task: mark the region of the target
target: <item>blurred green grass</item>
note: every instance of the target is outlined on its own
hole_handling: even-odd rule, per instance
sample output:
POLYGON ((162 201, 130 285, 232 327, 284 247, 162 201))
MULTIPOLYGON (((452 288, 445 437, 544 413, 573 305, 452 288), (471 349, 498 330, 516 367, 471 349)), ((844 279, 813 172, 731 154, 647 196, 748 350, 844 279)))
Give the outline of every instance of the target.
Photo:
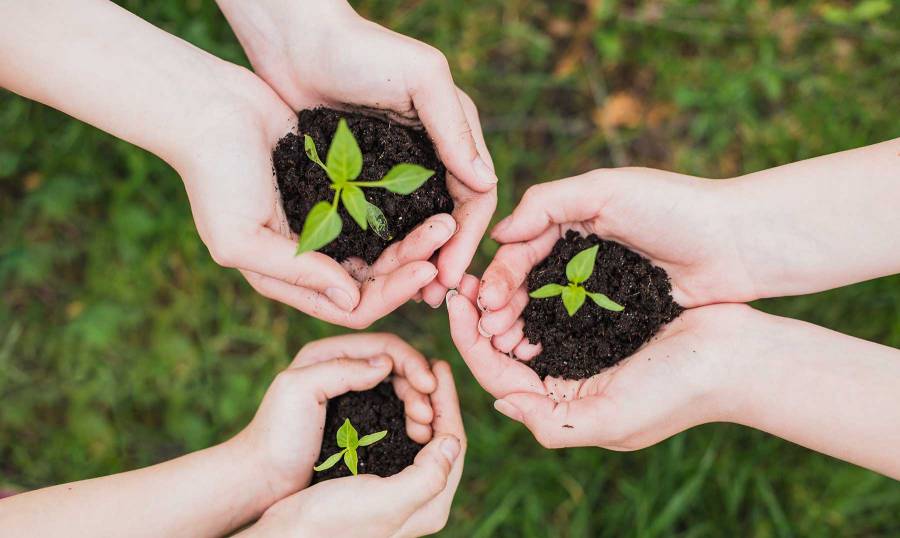
MULTIPOLYGON (((0 95, 0 482, 19 488, 33 488, 147 465, 218 442, 247 423, 270 380, 304 342, 343 331, 257 297, 237 273, 216 267, 197 237, 179 179, 162 161, 59 113, 4 92, 0 95)), ((900 8, 888 0, 853 2, 632 1, 542 2, 518 0, 379 0, 353 3, 367 17, 437 46, 447 54, 459 85, 475 98, 502 182, 498 217, 507 214, 527 185, 604 166, 646 165, 711 177, 726 177, 899 136, 900 8)), ((423 351, 453 361, 470 438, 470 456, 445 536, 896 536, 900 531, 900 485, 885 478, 736 425, 707 425, 635 454, 593 449, 544 451, 523 428, 493 413, 490 398, 473 382, 449 340, 444 312, 423 315, 425 305, 408 305, 375 327, 403 335, 423 351)), ((812 296, 767 301, 760 307, 900 348, 900 277, 891 277, 812 296)), ((246 64, 242 51, 211 0, 119 2, 146 19, 226 59, 246 64)), ((474 269, 479 272, 495 247, 485 240, 474 269)))

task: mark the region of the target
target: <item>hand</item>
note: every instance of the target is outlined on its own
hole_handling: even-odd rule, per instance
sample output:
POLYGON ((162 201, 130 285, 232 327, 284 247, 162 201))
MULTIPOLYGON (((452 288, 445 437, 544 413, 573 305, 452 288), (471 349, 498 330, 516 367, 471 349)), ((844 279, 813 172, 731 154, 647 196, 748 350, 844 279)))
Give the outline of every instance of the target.
POLYGON ((549 254, 556 241, 570 228, 585 234, 592 233, 621 243, 649 258, 651 262, 665 269, 672 280, 674 300, 688 308, 720 302, 743 302, 756 297, 755 286, 735 244, 727 216, 733 207, 724 195, 725 183, 648 169, 628 168, 593 171, 579 176, 537 185, 528 189, 513 213, 494 228, 492 235, 502 245, 484 274, 477 302, 484 312, 479 326, 483 334, 496 335, 498 348, 515 353, 518 358, 531 358, 537 354, 537 348, 521 341, 520 315, 528 301, 528 291, 523 283, 531 269, 549 254))
MULTIPOLYGON (((439 380, 431 370, 427 361, 419 352, 394 335, 373 333, 342 336, 315 341, 303 347, 288 368, 277 376, 267 392, 255 417, 247 427, 228 443, 239 447, 238 451, 257 463, 260 479, 266 480, 272 493, 272 503, 306 487, 310 481, 316 460, 319 456, 328 400, 347 392, 366 390, 375 386, 393 372, 394 390, 405 404, 407 432, 413 440, 424 444, 432 438, 432 423, 443 428, 444 422, 436 422, 433 405, 429 395, 435 391, 439 380)), ((439 367, 435 373, 446 375, 439 367)), ((447 401, 439 400, 446 407, 447 401)))
POLYGON ((438 532, 446 523, 453 497, 462 473, 465 449, 465 437, 458 401, 449 366, 446 362, 436 362, 433 367, 438 386, 430 397, 434 415, 434 437, 417 456, 413 465, 389 478, 365 475, 328 480, 304 490, 272 506, 255 525, 246 531, 247 535, 272 536, 337 536, 352 534, 379 537, 421 536, 438 532))
POLYGON ((756 313, 747 306, 732 304, 713 305, 688 310, 665 327, 651 342, 620 363, 590 378, 576 381, 548 378, 542 383, 537 374, 526 365, 495 349, 488 338, 477 331, 478 315, 474 302, 478 281, 467 274, 458 294, 448 296, 451 332, 454 342, 479 383, 496 398, 495 408, 509 418, 524 423, 544 447, 597 446, 617 450, 632 450, 648 446, 695 425, 732 417, 729 395, 736 395, 741 363, 737 358, 737 353, 753 355, 751 348, 760 337, 748 328, 747 320, 756 313))
POLYGON ((447 289, 457 285, 469 264, 488 225, 496 205, 496 179, 491 158, 484 141, 476 108, 471 99, 455 86, 445 57, 437 49, 360 18, 344 0, 312 2, 287 2, 283 0, 265 0, 251 3, 232 0, 218 0, 256 71, 294 111, 321 105, 336 107, 351 105, 376 109, 405 124, 422 123, 434 141, 440 158, 448 168, 448 189, 455 203, 453 217, 459 227, 452 238, 443 245, 435 261, 439 277, 422 292, 425 300, 435 307, 439 305, 447 289))
POLYGON ((432 216, 402 241, 391 245, 372 267, 363 265, 347 270, 330 257, 311 251, 295 257, 296 241, 286 223, 272 170, 271 153, 277 140, 296 126, 296 116, 258 77, 241 70, 230 80, 222 81, 241 97, 222 103, 211 104, 202 114, 209 128, 197 127, 189 159, 174 163, 184 179, 199 233, 218 264, 239 269, 253 288, 261 294, 331 323, 354 328, 364 328, 406 302, 436 277, 437 269, 429 260, 435 251, 449 240, 457 226, 453 218, 445 214, 432 216))

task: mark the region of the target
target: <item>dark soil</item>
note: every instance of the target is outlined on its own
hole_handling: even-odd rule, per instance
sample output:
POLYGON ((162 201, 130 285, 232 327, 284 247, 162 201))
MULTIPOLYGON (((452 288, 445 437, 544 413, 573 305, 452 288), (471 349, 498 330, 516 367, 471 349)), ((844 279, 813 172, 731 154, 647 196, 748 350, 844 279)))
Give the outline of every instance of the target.
MULTIPOLYGON (((339 450, 336 443, 336 433, 347 417, 361 436, 384 430, 388 431, 387 436, 373 445, 358 448, 358 474, 373 474, 383 477, 394 475, 413 463, 415 457, 423 446, 410 439, 406 433, 405 416, 403 403, 396 395, 391 384, 384 382, 370 390, 359 392, 350 392, 330 400, 328 404, 322 447, 317 465, 339 450)), ((332 468, 313 474, 314 483, 352 475, 342 461, 332 468)))
POLYGON ((532 291, 548 283, 567 284, 565 266, 574 255, 596 244, 600 246, 593 274, 583 285, 587 291, 603 293, 626 308, 620 312, 604 310, 588 298, 575 316, 569 317, 560 297, 530 300, 523 312, 525 335, 531 343, 542 344, 542 353, 526 363, 543 378, 549 376, 567 379, 587 378, 631 355, 646 342, 664 325, 678 316, 684 309, 672 299, 670 282, 666 272, 635 252, 618 243, 601 239, 593 234, 585 238, 571 230, 557 242, 550 255, 531 271, 527 279, 528 290, 532 291))
POLYGON ((420 165, 435 171, 435 175, 410 195, 403 196, 378 188, 365 188, 364 192, 368 200, 380 208, 387 218, 392 239, 384 240, 370 230, 363 231, 342 206, 339 211, 343 222, 342 234, 319 251, 339 261, 358 256, 371 265, 389 244, 400 240, 425 219, 436 214, 452 212, 454 205, 446 185, 446 169, 438 158, 433 145, 425 132, 404 126, 391 121, 354 113, 323 108, 299 112, 299 135, 290 133, 279 141, 273 154, 275 170, 285 212, 291 229, 299 235, 308 211, 319 201, 332 201, 334 192, 330 188, 330 181, 324 170, 307 158, 304 151, 303 134, 309 134, 315 142, 319 155, 324 161, 340 118, 345 118, 363 153, 363 167, 359 180, 375 181, 381 179, 395 164, 408 163, 420 165))

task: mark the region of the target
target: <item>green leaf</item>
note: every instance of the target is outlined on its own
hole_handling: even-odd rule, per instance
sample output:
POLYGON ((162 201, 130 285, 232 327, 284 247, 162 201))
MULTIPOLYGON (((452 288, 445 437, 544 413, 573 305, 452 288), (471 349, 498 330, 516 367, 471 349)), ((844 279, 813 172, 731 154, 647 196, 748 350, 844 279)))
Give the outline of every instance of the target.
POLYGON ((366 435, 359 439, 359 446, 368 446, 373 444, 379 441, 384 438, 388 434, 387 429, 382 431, 366 435))
POLYGON ((321 201, 314 206, 307 216, 301 233, 296 254, 319 249, 332 241, 340 234, 342 227, 342 221, 335 208, 329 202, 321 201))
POLYGON ((373 231, 380 237, 385 240, 391 240, 393 237, 389 229, 387 219, 383 212, 378 207, 368 202, 366 216, 368 224, 371 226, 373 231))
POLYGON ((351 216, 363 230, 368 230, 368 225, 367 216, 369 203, 366 199, 362 189, 347 183, 341 190, 341 200, 348 212, 351 216))
POLYGON ((586 292, 587 296, 591 298, 599 307, 612 311, 618 312, 624 310, 624 306, 621 305, 612 300, 604 294, 600 293, 586 292))
POLYGON ((358 431, 353 427, 348 418, 345 418, 345 421, 337 432, 336 439, 338 446, 342 448, 348 448, 354 451, 358 445, 358 431))
POLYGON ((586 297, 586 292, 584 288, 580 286, 570 286, 563 289, 562 294, 562 301, 570 317, 575 315, 585 301, 586 297))
POLYGON ((545 298, 557 296, 563 293, 565 286, 560 285, 551 283, 543 286, 529 293, 530 298, 545 298))
POLYGON ((434 175, 434 171, 425 168, 414 164, 403 163, 394 166, 388 172, 380 181, 374 183, 372 186, 382 187, 392 192, 404 195, 408 195, 417 189, 425 182, 434 175))
POLYGON ((595 246, 580 252, 573 257, 568 263, 566 267, 566 271, 567 277, 572 284, 579 284, 587 280, 591 275, 593 271, 598 250, 600 245, 595 246))
POLYGON ((348 449, 344 454, 343 458, 345 464, 354 476, 356 476, 358 472, 357 463, 358 465, 358 457, 357 453, 355 449, 348 449))
POLYGON ((328 151, 326 171, 333 182, 340 183, 356 179, 360 174, 362 167, 362 155, 359 147, 345 120, 343 118, 339 121, 337 129, 328 151))
POLYGON ((315 466, 314 469, 315 472, 326 470, 334 466, 338 462, 339 462, 342 456, 348 449, 344 449, 339 452, 334 454, 326 459, 323 463, 318 466, 315 466))
POLYGON ((304 134, 304 146, 305 152, 308 158, 317 164, 327 172, 327 167, 321 160, 317 152, 314 140, 308 134, 304 134))

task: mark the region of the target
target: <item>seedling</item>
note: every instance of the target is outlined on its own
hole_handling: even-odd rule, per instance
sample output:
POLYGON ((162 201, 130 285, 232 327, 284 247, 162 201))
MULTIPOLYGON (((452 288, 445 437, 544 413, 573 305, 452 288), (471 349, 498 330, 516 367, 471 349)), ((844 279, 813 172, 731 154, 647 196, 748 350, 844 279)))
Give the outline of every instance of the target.
POLYGON ((319 158, 315 143, 309 135, 304 134, 304 147, 307 157, 323 169, 330 179, 334 195, 332 202, 320 201, 314 206, 306 217, 300 236, 297 254, 318 249, 333 241, 342 231, 342 220, 338 214, 338 206, 341 202, 355 222, 365 231, 370 226, 377 235, 387 240, 391 238, 386 217, 380 209, 366 199, 363 188, 383 188, 400 195, 408 195, 417 189, 435 173, 419 165, 404 163, 395 165, 378 181, 358 181, 362 168, 362 153, 344 118, 339 121, 337 129, 328 151, 325 164, 319 158))
POLYGON ((568 263, 566 267, 566 275, 569 281, 568 285, 550 284, 545 285, 530 293, 530 297, 539 299, 553 297, 561 295, 563 303, 570 317, 575 315, 589 296, 599 307, 612 311, 621 311, 625 308, 601 293, 588 292, 581 284, 587 280, 593 272, 596 258, 599 248, 598 244, 575 255, 568 263))
POLYGON ((339 462, 342 457, 345 464, 353 475, 357 475, 358 470, 357 466, 358 460, 357 448, 371 445, 383 439, 387 434, 387 430, 369 434, 359 438, 357 430, 353 427, 349 419, 345 418, 345 421, 339 429, 336 436, 337 445, 341 450, 329 457, 320 465, 313 468, 316 472, 329 469, 339 462))

